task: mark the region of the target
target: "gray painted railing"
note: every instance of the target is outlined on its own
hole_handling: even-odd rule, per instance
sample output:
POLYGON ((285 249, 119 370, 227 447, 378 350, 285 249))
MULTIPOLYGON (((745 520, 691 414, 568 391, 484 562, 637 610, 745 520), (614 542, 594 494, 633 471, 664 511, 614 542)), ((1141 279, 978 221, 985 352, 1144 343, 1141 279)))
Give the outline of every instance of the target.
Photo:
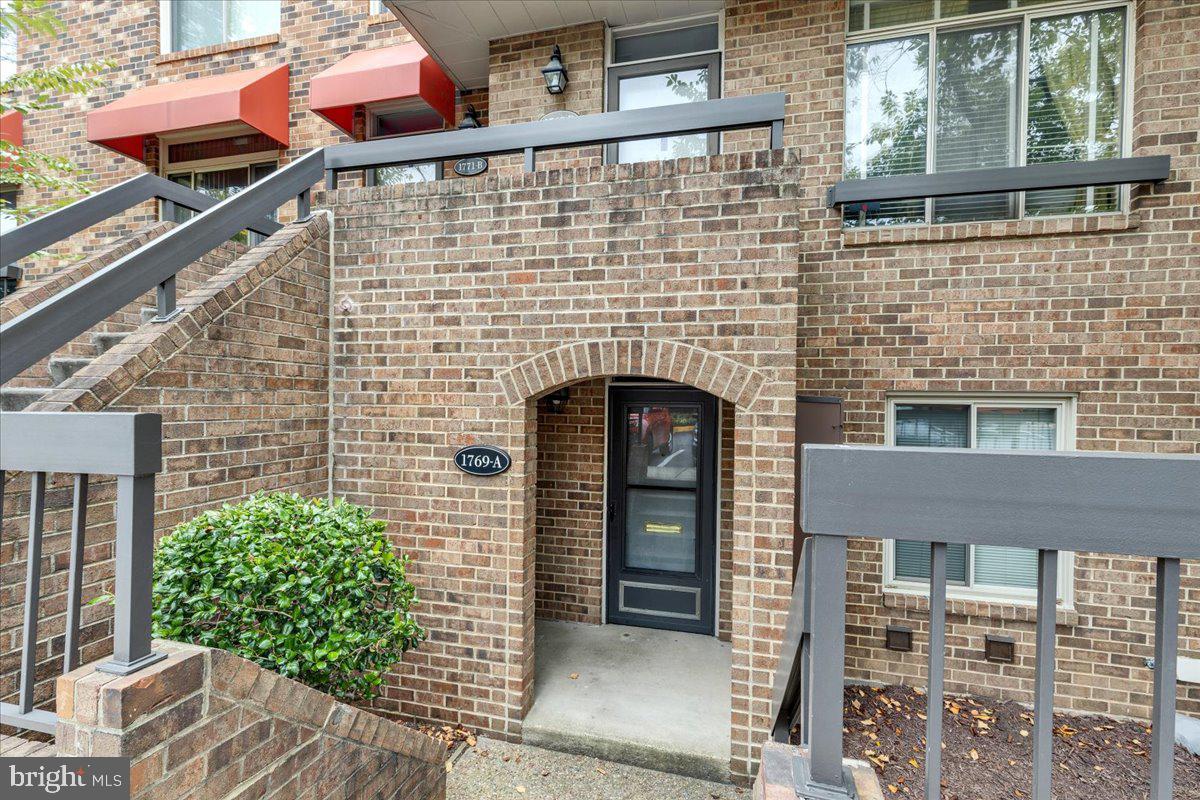
POLYGON ((968 170, 839 181, 827 191, 827 203, 829 207, 845 204, 973 195, 978 194, 1070 188, 1119 184, 1156 183, 1166 180, 1170 172, 1170 156, 1162 155, 968 170))
POLYGON ((1032 800, 1051 800, 1055 622, 1059 551, 1080 551, 1148 557, 1157 560, 1150 795, 1153 800, 1170 800, 1173 786, 1174 718, 1180 594, 1180 559, 1200 559, 1200 457, 1074 452, 987 451, 931 448, 899 448, 805 445, 802 452, 801 525, 807 534, 774 685, 772 738, 785 743, 796 724, 805 748, 795 767, 798 796, 826 800, 854 796, 842 759, 847 537, 887 538, 931 542, 926 743, 926 799, 941 798, 941 749, 946 601, 946 545, 950 543, 1016 546, 1038 550, 1032 800))
POLYGON ((302 211, 307 204, 307 192, 323 175, 323 152, 316 149, 242 191, 215 204, 180 225, 0 326, 0 384, 6 381, 147 292, 159 287, 159 319, 168 318, 174 311, 174 279, 179 271, 249 226, 270 229, 253 221, 263 219, 292 198, 298 198, 302 211))
POLYGON ((161 469, 161 417, 153 413, 4 413, 0 415, 0 513, 2 517, 5 473, 16 470, 30 473, 29 535, 26 551, 26 572, 19 703, 0 703, 0 723, 54 734, 56 714, 34 707, 37 663, 43 529, 49 473, 72 473, 74 485, 63 674, 79 666, 81 598, 89 481, 91 475, 115 475, 117 480, 113 641, 113 655, 96 669, 124 676, 166 657, 151 650, 151 588, 154 535, 154 477, 161 469))
MULTIPOLYGON (((216 199, 153 174, 144 173, 79 200, 55 211, 27 222, 0 236, 0 252, 5 265, 12 264, 36 252, 146 201, 157 198, 166 204, 165 217, 172 218, 171 206, 176 205, 198 212, 204 211, 219 203, 216 199)), ((243 227, 260 234, 270 235, 282 227, 276 222, 265 218, 251 222, 243 227)))
POLYGON ((621 142, 650 137, 769 127, 771 132, 770 149, 781 149, 785 114, 785 93, 772 93, 703 101, 680 105, 611 112, 561 119, 451 131, 333 146, 326 149, 326 187, 336 188, 338 172, 374 167, 410 164, 471 157, 523 153, 527 172, 536 169, 536 153, 551 149, 621 142))

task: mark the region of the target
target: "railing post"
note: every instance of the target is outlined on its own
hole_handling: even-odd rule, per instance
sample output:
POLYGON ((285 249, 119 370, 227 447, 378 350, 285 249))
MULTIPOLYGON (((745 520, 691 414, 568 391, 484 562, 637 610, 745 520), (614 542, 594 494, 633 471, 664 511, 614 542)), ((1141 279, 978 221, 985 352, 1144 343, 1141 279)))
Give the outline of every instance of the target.
POLYGON ((112 659, 97 666, 98 671, 122 675, 132 673, 166 657, 165 653, 151 651, 152 574, 154 537, 154 474, 144 475, 121 475, 117 478, 116 529, 115 555, 116 567, 114 623, 114 650, 112 659))
POLYGON ((327 190, 336 190, 338 187, 338 174, 336 170, 332 169, 327 169, 324 171, 325 179, 325 186, 327 190))
POLYGON ((1180 560, 1176 558, 1158 558, 1156 568, 1155 657, 1153 686, 1150 800, 1170 800, 1173 792, 1173 778, 1175 735, 1175 714, 1180 582, 1180 560))
POLYGON ((47 473, 41 470, 31 474, 29 518, 29 536, 26 555, 27 563, 22 651, 21 681, 19 699, 19 714, 28 714, 33 710, 38 644, 38 615, 40 602, 41 574, 41 561, 47 473))
POLYGON ((1038 553, 1035 670, 1033 779, 1032 794, 1033 800, 1051 800, 1052 769, 1054 677, 1055 665, 1057 581, 1058 583, 1058 550, 1040 549, 1038 553))
POLYGON ((533 172, 536 168, 536 150, 532 147, 526 147, 524 150, 524 168, 526 172, 533 172))
POLYGON ((796 777, 798 797, 823 799, 852 797, 843 766, 843 720, 845 637, 845 589, 847 566, 847 538, 839 536, 818 535, 809 540, 813 546, 812 579, 811 650, 808 676, 809 690, 807 730, 808 758, 800 761, 796 777))
POLYGON ((67 617, 64 650, 64 674, 73 670, 80 665, 81 593, 86 528, 89 479, 88 474, 76 474, 74 484, 72 524, 68 586, 67 617))
POLYGON ((928 667, 928 685, 927 689, 925 789, 926 800, 941 800, 941 754, 944 695, 944 662, 947 583, 946 570, 947 545, 943 542, 933 542, 931 546, 930 573, 928 667))
POLYGON ((311 187, 302 191, 297 197, 297 220, 303 220, 308 218, 311 214, 311 187))
POLYGON ((156 287, 156 304, 157 314, 153 321, 161 323, 170 320, 178 311, 176 304, 176 276, 172 275, 156 287))
POLYGON ((770 134, 770 149, 774 150, 783 148, 783 120, 777 120, 771 123, 770 134))

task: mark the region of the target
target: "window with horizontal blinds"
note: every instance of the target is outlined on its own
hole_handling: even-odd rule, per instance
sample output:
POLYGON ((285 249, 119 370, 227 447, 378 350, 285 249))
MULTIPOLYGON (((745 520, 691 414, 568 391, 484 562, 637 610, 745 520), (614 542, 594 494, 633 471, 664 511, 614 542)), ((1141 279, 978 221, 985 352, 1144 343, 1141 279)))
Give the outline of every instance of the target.
MULTIPOLYGON (((941 172, 1016 165, 1018 154, 1017 108, 1018 104, 1018 47, 1020 28, 1016 23, 996 27, 952 32, 938 36, 935 81, 936 100, 934 146, 934 171, 941 172)), ((1010 218, 1016 214, 1016 196, 1002 193, 937 199, 933 203, 935 223, 1010 218)))
MULTIPOLYGON (((896 405, 894 427, 894 438, 896 446, 937 447, 970 447, 970 406, 935 405, 896 405)), ((894 546, 895 575, 899 578, 928 580, 930 575, 930 543, 898 540, 894 546)), ((948 545, 947 550, 947 581, 966 583, 967 551, 965 545, 948 545)))
MULTIPOLYGON (((848 180, 1101 159, 1120 158, 1123 154, 1126 10, 1124 6, 1058 14, 1042 10, 1047 0, 940 0, 935 3, 868 0, 850 3, 850 33, 906 25, 905 35, 876 41, 849 41, 846 54, 844 178, 848 180), (986 13, 992 15, 969 28, 957 18, 986 13), (938 21, 954 18, 954 27, 938 21), (926 30, 909 33, 918 24, 926 30)), ((849 227, 1010 219, 1021 214, 1037 216, 1109 212, 1119 210, 1122 194, 1118 185, 917 200, 861 202, 843 205, 843 225, 849 227)))
MULTIPOLYGON (((928 37, 923 35, 849 46, 846 61, 844 172, 847 178, 868 178, 925 173, 926 167, 928 108, 928 37)), ((848 206, 843 209, 846 225, 888 225, 918 223, 925 220, 924 200, 903 200, 848 206)))
MULTIPOLYGON (((1059 415, 1057 407, 1027 407, 1005 404, 981 404, 898 404, 894 405, 893 440, 896 446, 935 447, 975 447, 983 449, 1014 449, 1057 450, 1059 436, 1059 415)), ((950 544, 947 548, 947 580, 952 583, 1013 589, 1032 589, 1036 587, 1037 557, 1034 550, 1001 546, 967 546, 950 544)), ((920 542, 896 541, 893 546, 893 575, 898 580, 928 581, 930 573, 930 544, 920 542)))
MULTIPOLYGON (((1120 158, 1123 105, 1125 34, 1124 9, 1108 9, 1034 20, 1030 25, 1027 148, 1026 163, 1033 164, 1120 158)), ((1117 210, 1119 195, 1117 186, 1032 191, 1026 194, 1027 215, 1055 215, 1117 210)))

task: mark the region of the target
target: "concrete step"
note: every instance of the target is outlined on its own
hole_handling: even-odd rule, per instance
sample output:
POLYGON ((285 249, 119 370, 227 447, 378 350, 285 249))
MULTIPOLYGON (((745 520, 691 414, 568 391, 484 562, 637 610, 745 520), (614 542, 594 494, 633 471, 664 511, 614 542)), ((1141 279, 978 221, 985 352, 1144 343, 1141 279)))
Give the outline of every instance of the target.
POLYGON ((52 357, 48 364, 48 372, 53 386, 58 386, 90 363, 92 359, 84 357, 52 357))
POLYGON ((33 403, 43 398, 49 392, 47 388, 7 387, 0 389, 0 410, 14 412, 23 410, 33 403))
POLYGON ((130 334, 126 333, 99 332, 92 334, 92 342, 96 350, 97 355, 101 355, 110 350, 125 339, 130 334))

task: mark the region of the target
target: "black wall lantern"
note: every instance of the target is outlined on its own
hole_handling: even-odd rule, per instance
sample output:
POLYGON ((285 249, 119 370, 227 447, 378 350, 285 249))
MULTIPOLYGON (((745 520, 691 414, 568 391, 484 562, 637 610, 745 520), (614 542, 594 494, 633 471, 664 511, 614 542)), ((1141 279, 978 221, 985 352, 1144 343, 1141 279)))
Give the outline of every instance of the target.
POLYGON ((551 59, 541 71, 546 82, 548 92, 552 94, 561 94, 565 89, 568 83, 568 73, 562 61, 559 45, 555 45, 551 59))
POLYGON ((553 413, 563 413, 570 396, 569 387, 564 387, 547 395, 546 399, 549 411, 553 413))
POLYGON ((473 104, 468 104, 462 119, 457 127, 461 130, 466 129, 474 129, 482 127, 479 120, 477 111, 473 104))

